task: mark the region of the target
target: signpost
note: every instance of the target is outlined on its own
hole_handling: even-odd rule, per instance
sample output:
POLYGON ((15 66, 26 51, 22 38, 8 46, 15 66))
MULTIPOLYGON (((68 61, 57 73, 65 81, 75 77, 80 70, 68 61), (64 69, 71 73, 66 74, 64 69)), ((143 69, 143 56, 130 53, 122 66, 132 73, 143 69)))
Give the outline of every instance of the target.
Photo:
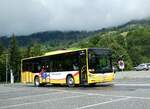
POLYGON ((10 72, 11 76, 10 74, 11 82, 12 85, 14 82, 14 76, 11 68, 10 72))
POLYGON ((122 72, 123 71, 125 67, 124 62, 123 60, 119 60, 118 63, 119 68, 122 72))

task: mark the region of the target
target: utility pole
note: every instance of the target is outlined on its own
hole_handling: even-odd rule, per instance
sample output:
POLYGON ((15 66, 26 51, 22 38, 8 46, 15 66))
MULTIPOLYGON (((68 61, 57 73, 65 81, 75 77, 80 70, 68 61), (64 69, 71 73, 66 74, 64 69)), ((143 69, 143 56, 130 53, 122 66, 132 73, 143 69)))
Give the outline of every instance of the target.
POLYGON ((8 68, 8 54, 6 54, 6 85, 8 80, 7 74, 8 68))

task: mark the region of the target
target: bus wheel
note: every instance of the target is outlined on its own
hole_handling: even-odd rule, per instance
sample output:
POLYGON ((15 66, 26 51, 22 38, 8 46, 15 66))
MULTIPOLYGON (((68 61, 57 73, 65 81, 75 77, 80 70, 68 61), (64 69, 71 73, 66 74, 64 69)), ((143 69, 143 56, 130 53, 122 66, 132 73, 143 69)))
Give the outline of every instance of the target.
POLYGON ((74 79, 70 74, 68 77, 67 75, 67 80, 66 80, 68 88, 69 87, 74 87, 75 86, 74 79))
POLYGON ((39 87, 40 85, 40 81, 38 76, 37 75, 34 79, 34 86, 39 87))
POLYGON ((97 85, 95 84, 97 83, 92 83, 88 85, 92 87, 97 85))

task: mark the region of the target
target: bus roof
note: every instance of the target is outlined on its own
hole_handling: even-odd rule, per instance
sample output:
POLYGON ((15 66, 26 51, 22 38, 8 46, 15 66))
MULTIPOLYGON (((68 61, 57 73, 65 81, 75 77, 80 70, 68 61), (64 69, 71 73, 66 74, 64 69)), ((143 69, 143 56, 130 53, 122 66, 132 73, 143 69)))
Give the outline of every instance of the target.
POLYGON ((48 52, 43 55, 40 56, 30 57, 22 59, 23 60, 31 59, 43 57, 48 56, 60 54, 72 52, 84 50, 88 49, 86 48, 79 49, 75 48, 71 48, 66 50, 65 49, 63 50, 59 50, 48 52))
POLYGON ((85 50, 85 48, 83 49, 74 49, 62 50, 58 50, 45 53, 44 56, 54 55, 58 54, 62 54, 65 53, 78 51, 83 50, 85 50))
POLYGON ((24 60, 25 60, 37 58, 48 56, 60 54, 66 53, 79 51, 84 50, 90 49, 88 50, 92 49, 95 50, 93 49, 98 49, 104 51, 106 50, 107 51, 111 50, 107 48, 71 48, 66 50, 65 49, 63 50, 58 50, 45 53, 44 55, 32 57, 21 59, 24 60))

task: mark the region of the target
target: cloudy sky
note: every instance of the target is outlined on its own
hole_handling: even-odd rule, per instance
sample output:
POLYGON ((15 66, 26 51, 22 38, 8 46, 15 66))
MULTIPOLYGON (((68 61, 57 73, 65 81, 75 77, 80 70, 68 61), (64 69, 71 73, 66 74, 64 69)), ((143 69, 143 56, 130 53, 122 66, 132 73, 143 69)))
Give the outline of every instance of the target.
POLYGON ((4 35, 8 35, 14 33, 18 35, 25 35, 30 34, 34 32, 44 31, 51 30, 95 30, 100 29, 104 27, 114 26, 122 24, 133 19, 141 19, 150 16, 150 0, 0 0, 0 36, 4 35))

